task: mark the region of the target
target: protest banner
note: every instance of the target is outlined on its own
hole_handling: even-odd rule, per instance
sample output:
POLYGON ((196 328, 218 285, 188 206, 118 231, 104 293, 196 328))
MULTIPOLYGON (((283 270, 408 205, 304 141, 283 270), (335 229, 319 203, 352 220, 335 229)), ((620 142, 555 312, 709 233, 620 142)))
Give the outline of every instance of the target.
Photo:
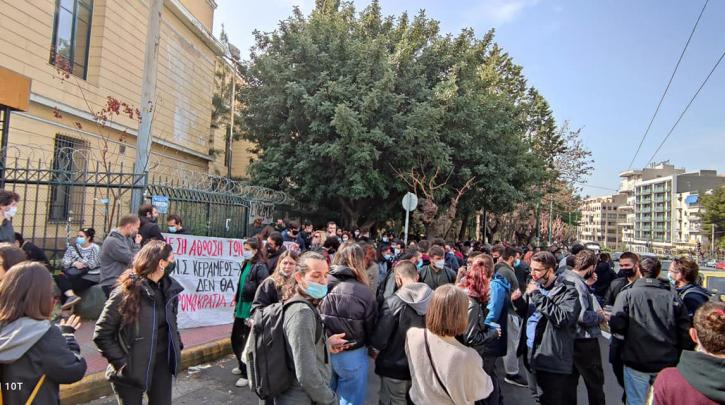
POLYGON ((167 241, 173 248, 176 266, 170 274, 185 288, 179 296, 178 323, 180 329, 233 323, 234 306, 233 302, 241 272, 244 240, 173 234, 163 234, 167 241))

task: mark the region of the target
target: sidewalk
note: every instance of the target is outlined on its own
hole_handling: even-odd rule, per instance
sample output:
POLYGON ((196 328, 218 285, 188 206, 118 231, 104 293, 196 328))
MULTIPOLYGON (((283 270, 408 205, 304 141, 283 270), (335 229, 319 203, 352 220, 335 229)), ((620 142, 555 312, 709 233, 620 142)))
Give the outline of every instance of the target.
MULTIPOLYGON (((101 355, 92 341, 92 337, 95 324, 91 321, 84 321, 81 327, 76 333, 76 338, 81 348, 81 354, 86 360, 88 366, 85 377, 80 381, 74 384, 61 386, 61 398, 63 403, 72 404, 89 401, 104 395, 112 394, 111 387, 105 379, 105 371, 108 363, 101 355)), ((231 352, 229 337, 231 333, 232 324, 181 330, 181 337, 184 347, 182 354, 182 370, 190 366, 215 360, 231 352)))

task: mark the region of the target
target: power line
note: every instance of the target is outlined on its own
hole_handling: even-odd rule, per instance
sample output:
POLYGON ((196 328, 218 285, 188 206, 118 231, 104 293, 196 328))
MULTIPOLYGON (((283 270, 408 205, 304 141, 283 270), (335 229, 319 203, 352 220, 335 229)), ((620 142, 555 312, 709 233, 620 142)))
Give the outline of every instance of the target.
POLYGON ((710 78, 716 69, 725 57, 725 52, 724 50, 716 63, 698 89, 692 97, 689 102, 667 134, 653 154, 647 163, 647 165, 654 160, 655 157, 677 126, 704 86, 710 78))
POLYGON ((707 5, 710 0, 706 0, 700 13, 694 25, 676 64, 666 87, 661 97, 648 125, 644 134, 641 139, 636 151, 627 169, 631 169, 634 162, 640 151, 644 141, 645 140, 658 113, 665 97, 668 91, 676 73, 696 29, 707 5))
POLYGON ((613 188, 607 187, 602 186, 590 185, 586 183, 580 182, 574 182, 579 185, 592 188, 605 190, 612 191, 620 191, 618 190, 613 188))

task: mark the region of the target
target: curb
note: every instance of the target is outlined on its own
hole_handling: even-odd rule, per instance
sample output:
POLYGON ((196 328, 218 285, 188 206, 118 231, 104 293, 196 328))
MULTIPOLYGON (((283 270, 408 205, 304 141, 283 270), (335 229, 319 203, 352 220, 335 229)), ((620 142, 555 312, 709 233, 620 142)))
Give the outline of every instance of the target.
MULTIPOLYGON (((68 385, 61 385, 60 392, 61 404, 68 405, 88 402, 104 396, 112 395, 113 393, 110 383, 106 380, 105 371, 100 371, 95 373, 87 375, 81 380, 75 383, 68 385)), ((182 351, 180 371, 183 371, 192 366, 213 361, 232 353, 230 338, 224 338, 206 344, 193 347, 186 350, 182 351)))

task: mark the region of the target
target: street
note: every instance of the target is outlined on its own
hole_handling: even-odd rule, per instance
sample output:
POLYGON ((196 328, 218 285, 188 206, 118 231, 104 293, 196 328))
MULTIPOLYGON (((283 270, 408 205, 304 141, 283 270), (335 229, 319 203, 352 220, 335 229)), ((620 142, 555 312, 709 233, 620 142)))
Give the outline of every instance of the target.
MULTIPOLYGON (((237 376, 231 374, 231 369, 235 367, 235 358, 231 355, 219 361, 201 366, 182 373, 173 388, 173 396, 174 404, 197 405, 202 403, 217 404, 258 404, 258 399, 254 393, 247 388, 238 388, 234 386, 237 376)), ((601 339, 601 345, 605 378, 605 392, 607 400, 607 405, 616 405, 621 404, 622 389, 617 385, 616 380, 607 361, 608 345, 606 339, 601 339)), ((516 387, 503 382, 502 386, 505 404, 535 404, 529 394, 528 388, 516 387)), ((369 375, 368 398, 367 404, 376 404, 378 399, 379 379, 374 373, 374 365, 371 361, 369 375)), ((586 389, 583 382, 580 378, 578 389, 578 400, 580 404, 587 404, 586 389)), ((116 403, 112 397, 105 397, 89 403, 87 405, 112 405, 116 403)))

